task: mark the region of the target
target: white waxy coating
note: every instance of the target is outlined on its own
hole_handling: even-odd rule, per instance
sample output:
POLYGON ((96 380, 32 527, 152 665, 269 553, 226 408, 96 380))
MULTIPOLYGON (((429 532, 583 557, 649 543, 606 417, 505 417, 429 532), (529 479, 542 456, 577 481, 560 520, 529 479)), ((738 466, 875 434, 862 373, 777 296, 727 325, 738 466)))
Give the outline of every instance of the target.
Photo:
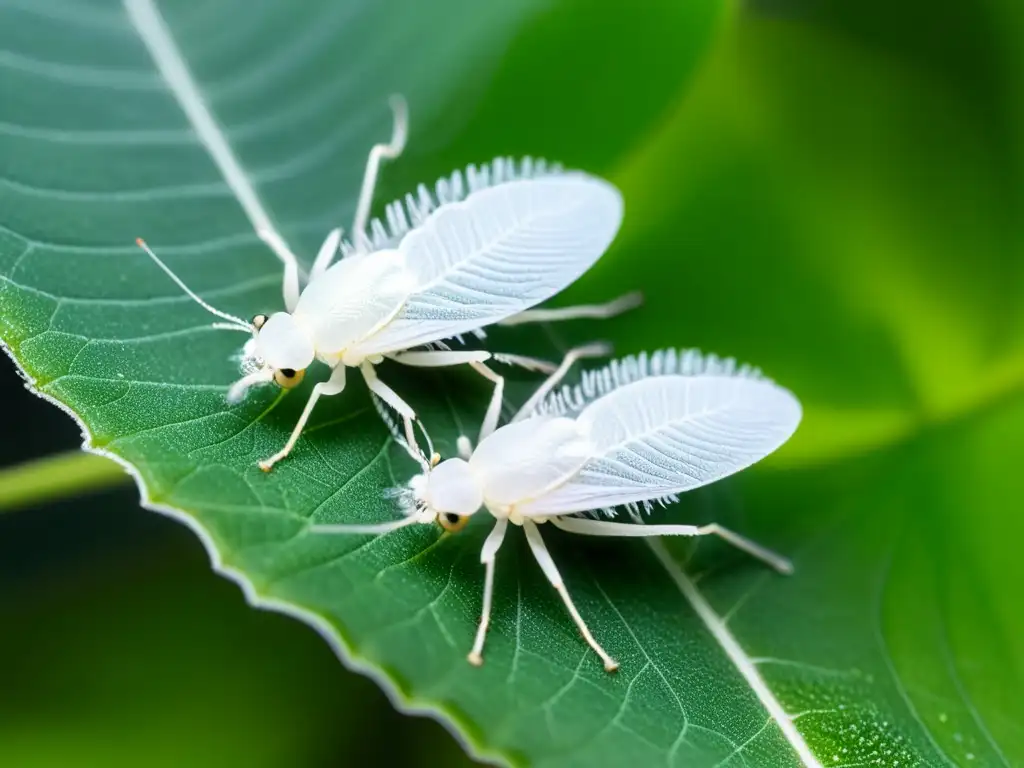
POLYGON ((278 370, 284 369, 303 370, 311 364, 316 356, 312 340, 292 315, 285 312, 278 312, 269 317, 257 334, 255 347, 257 356, 270 368, 278 370))
POLYGON ((392 250, 348 257, 336 263, 304 289, 294 313, 297 322, 307 331, 319 356, 332 355, 354 347, 384 325, 398 312, 414 285, 415 277, 406 269, 404 256, 400 252, 392 250))
POLYGON ((593 452, 593 447, 574 419, 562 417, 536 417, 503 426, 483 440, 476 448, 469 464, 483 483, 486 502, 498 506, 509 506, 534 498, 576 474, 593 452))
POLYGON ((484 498, 483 487, 467 462, 460 458, 451 458, 441 463, 432 470, 427 481, 424 500, 433 511, 442 514, 471 515, 483 506, 484 498))
POLYGON ((788 440, 801 420, 800 404, 790 392, 768 380, 737 376, 700 375, 696 376, 654 376, 629 383, 599 397, 583 409, 576 421, 593 442, 593 455, 573 478, 541 497, 518 508, 523 515, 568 514, 655 499, 697 488, 738 472, 764 458, 788 440))
POLYGON ((366 355, 401 350, 475 330, 497 322, 539 304, 568 287, 600 258, 616 236, 623 214, 622 196, 610 182, 581 173, 565 173, 548 176, 513 180, 475 192, 463 201, 445 205, 432 212, 422 225, 406 234, 398 246, 416 280, 415 288, 396 317, 364 346, 366 355))

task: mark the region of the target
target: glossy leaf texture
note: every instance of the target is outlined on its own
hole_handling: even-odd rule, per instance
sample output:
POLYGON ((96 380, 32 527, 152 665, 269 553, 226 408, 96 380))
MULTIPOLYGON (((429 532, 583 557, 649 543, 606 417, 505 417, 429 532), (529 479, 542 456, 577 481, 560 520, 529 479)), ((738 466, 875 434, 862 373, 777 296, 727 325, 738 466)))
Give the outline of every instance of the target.
MULTIPOLYGON (((89 430, 91 445, 131 463, 145 484, 147 499, 200 531, 217 567, 242 583, 249 598, 314 623, 349 664, 373 675, 400 705, 441 717, 477 757, 526 765, 1015 764, 1023 759, 1021 616, 1012 589, 1024 576, 1014 554, 1024 452, 1024 260, 1011 206, 1019 201, 1021 112, 1010 88, 986 94, 982 111, 957 81, 864 35, 835 33, 832 20, 767 20, 714 3, 654 3, 629 16, 613 3, 305 3, 162 3, 160 8, 256 189, 296 251, 309 257, 329 227, 348 224, 367 149, 390 132, 385 96, 396 89, 409 95, 413 130, 407 155, 385 168, 381 202, 459 167, 501 154, 540 154, 606 176, 624 190, 627 222, 611 252, 556 303, 601 300, 638 287, 648 295, 644 308, 611 322, 491 333, 491 348, 551 356, 575 341, 609 337, 620 354, 667 346, 697 347, 755 364, 801 397, 806 419, 792 442, 767 462, 659 512, 659 520, 724 523, 794 558, 796 574, 778 577, 718 543, 587 542, 550 533, 548 542, 581 611, 622 668, 610 677, 581 642, 518 535, 509 536, 499 556, 494 619, 480 670, 465 663, 480 608, 482 520, 453 537, 424 527, 375 539, 307 536, 304 522, 377 521, 395 514, 380 492, 413 471, 386 435, 360 384, 321 404, 295 454, 267 475, 255 466, 287 437, 311 383, 284 397, 264 389, 233 409, 223 402, 240 336, 215 330, 131 244, 142 234, 199 293, 243 317, 280 308, 279 273, 158 76, 119 4, 19 3, 1 9, 3 182, 0 186, 0 336, 41 393, 73 411, 89 430)), ((446 456, 460 431, 475 432, 488 389, 469 372, 413 372, 385 364, 380 373, 413 402, 446 456)), ((512 401, 524 397, 537 378, 507 369, 512 401)), ((1016 18, 1012 7, 980 3, 978 18, 1016 18)))

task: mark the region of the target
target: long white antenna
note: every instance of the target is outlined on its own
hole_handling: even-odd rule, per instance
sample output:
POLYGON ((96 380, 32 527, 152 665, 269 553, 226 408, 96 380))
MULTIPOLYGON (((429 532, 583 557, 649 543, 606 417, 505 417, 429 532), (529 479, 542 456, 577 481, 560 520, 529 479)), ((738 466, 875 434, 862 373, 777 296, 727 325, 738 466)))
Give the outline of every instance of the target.
MULTIPOLYGON (((217 309, 202 299, 195 293, 165 264, 159 259, 142 238, 137 238, 136 242, 143 251, 147 253, 160 268, 193 300, 211 314, 227 321, 234 329, 249 333, 253 330, 251 325, 240 318, 217 309)), ((225 328, 224 324, 215 324, 220 328, 225 328)))

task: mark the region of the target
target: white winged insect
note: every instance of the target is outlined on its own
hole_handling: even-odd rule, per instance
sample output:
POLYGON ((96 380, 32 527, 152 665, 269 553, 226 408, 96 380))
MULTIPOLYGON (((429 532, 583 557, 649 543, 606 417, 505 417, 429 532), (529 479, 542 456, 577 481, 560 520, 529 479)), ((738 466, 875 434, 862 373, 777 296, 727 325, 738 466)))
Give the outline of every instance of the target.
POLYGON ((267 228, 258 232, 284 262, 283 288, 285 311, 256 315, 250 323, 210 306, 184 285, 140 239, 139 244, 190 297, 223 321, 215 326, 251 333, 242 358, 243 377, 228 390, 228 402, 239 402, 250 387, 273 382, 289 390, 300 383, 308 366, 318 359, 332 369, 329 379, 316 384, 298 421, 283 448, 259 464, 266 471, 293 449, 319 397, 339 394, 345 388, 347 367, 358 368, 370 390, 402 416, 407 436, 412 437, 413 408, 377 376, 374 368, 386 358, 414 368, 468 364, 495 385, 488 413, 496 419, 502 402, 503 378, 483 364, 490 359, 550 372, 555 366, 540 360, 482 350, 451 350, 443 341, 470 333, 482 337, 484 326, 589 317, 609 317, 637 305, 640 296, 634 292, 606 304, 553 309, 531 309, 565 289, 592 266, 614 240, 624 212, 621 195, 613 185, 596 177, 526 158, 518 163, 503 157, 479 168, 471 166, 437 182, 433 191, 421 184, 416 193, 386 207, 386 225, 379 220, 366 224, 380 161, 400 154, 407 134, 405 102, 394 99, 395 125, 392 141, 371 150, 355 215, 353 244, 343 243, 340 228, 328 234, 301 289, 297 260, 277 233, 267 228))
POLYGON ((548 523, 571 533, 596 536, 717 536, 784 573, 792 572, 790 561, 720 525, 645 525, 639 512, 677 499, 677 495, 729 476, 766 457, 790 438, 802 418, 798 399, 751 367, 695 351, 664 350, 619 360, 584 374, 580 385, 553 391, 575 360, 604 350, 584 347, 570 352, 552 375, 506 425, 496 429, 496 418, 485 421, 475 451, 465 436, 459 438, 459 456, 443 461, 434 453, 429 460, 415 448, 407 448, 423 470, 391 495, 399 496, 404 517, 384 523, 367 525, 314 525, 310 530, 322 533, 384 533, 410 524, 438 522, 446 531, 459 531, 478 510, 486 509, 496 521, 480 553, 485 572, 482 616, 468 661, 480 665, 491 610, 496 556, 510 522, 523 528, 534 557, 561 598, 581 634, 611 673, 618 664, 596 641, 575 606, 541 536, 539 524, 548 523), (633 523, 610 521, 621 507, 631 512, 633 523))

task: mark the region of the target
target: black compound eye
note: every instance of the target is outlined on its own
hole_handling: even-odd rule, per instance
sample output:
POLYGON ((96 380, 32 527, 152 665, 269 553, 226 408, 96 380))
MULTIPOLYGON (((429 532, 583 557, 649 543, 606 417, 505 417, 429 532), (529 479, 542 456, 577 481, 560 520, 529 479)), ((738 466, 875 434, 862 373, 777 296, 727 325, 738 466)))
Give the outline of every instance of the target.
POLYGON ((268 320, 268 316, 265 314, 257 314, 252 318, 251 323, 252 325, 258 332, 268 320))
POLYGON ((284 388, 290 389, 298 386, 304 378, 304 370, 298 370, 287 368, 274 370, 274 379, 277 384, 284 388))

